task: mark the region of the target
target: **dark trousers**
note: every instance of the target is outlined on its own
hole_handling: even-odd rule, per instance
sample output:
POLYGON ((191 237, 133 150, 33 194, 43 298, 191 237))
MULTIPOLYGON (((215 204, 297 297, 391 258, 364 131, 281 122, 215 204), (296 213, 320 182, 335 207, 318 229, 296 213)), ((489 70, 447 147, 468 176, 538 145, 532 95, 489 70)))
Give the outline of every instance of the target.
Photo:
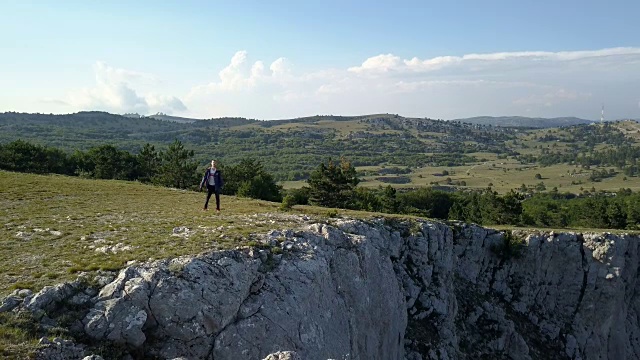
POLYGON ((204 207, 204 209, 208 209, 208 203, 212 194, 215 194, 216 206, 216 210, 220 210, 220 196, 219 191, 216 191, 216 187, 211 185, 207 184, 207 191, 208 189, 206 200, 204 207))

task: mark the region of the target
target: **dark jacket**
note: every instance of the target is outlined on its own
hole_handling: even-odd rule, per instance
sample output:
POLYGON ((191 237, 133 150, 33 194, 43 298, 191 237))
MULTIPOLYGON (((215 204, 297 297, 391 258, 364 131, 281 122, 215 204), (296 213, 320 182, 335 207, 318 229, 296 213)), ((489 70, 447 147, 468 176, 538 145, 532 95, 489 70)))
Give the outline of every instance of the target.
MULTIPOLYGON (((221 191, 222 188, 224 184, 223 181, 220 169, 216 169, 214 173, 213 174, 215 181, 215 191, 217 192, 221 191)), ((212 169, 207 169, 201 181, 199 189, 200 188, 201 190, 203 186, 207 186, 208 184, 208 180, 210 173, 212 169)))

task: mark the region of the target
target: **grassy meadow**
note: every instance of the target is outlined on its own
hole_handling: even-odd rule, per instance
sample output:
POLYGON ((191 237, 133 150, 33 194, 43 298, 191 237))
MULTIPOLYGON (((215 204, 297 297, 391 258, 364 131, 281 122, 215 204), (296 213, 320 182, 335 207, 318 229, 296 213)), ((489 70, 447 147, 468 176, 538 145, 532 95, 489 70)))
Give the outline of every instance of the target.
MULTIPOLYGON (((90 274, 102 271, 116 271, 132 263, 188 255, 194 255, 214 250, 256 245, 250 234, 267 232, 273 229, 294 229, 301 226, 307 221, 323 221, 330 216, 342 215, 366 217, 374 214, 298 205, 286 212, 279 210, 281 204, 229 196, 221 196, 221 212, 202 211, 205 193, 159 187, 132 182, 108 180, 93 180, 55 175, 38 175, 0 171, 0 299, 14 290, 28 288, 35 292, 46 286, 76 279, 81 272, 90 274)), ((0 313, 0 359, 31 359, 41 336, 67 336, 65 331, 42 333, 35 327, 35 321, 26 314, 0 313)))
MULTIPOLYGON (((452 182, 465 181, 465 186, 454 185, 456 188, 477 189, 484 189, 489 187, 501 194, 520 188, 523 184, 529 188, 534 188, 542 182, 548 191, 555 187, 561 192, 580 193, 584 190, 592 190, 616 191, 622 188, 629 188, 635 192, 640 190, 640 180, 636 177, 627 177, 614 167, 593 167, 589 170, 583 169, 579 166, 564 164, 559 164, 550 166, 524 165, 512 159, 488 159, 487 161, 463 166, 448 167, 444 166, 424 167, 415 169, 409 174, 397 175, 401 177, 410 177, 410 183, 394 184, 387 183, 377 179, 380 175, 362 176, 359 186, 374 187, 391 185, 397 189, 437 185, 447 186, 446 178, 450 178, 452 182), (596 182, 588 180, 592 170, 604 170, 614 169, 616 175, 596 182), (447 171, 449 175, 442 175, 443 171, 447 171), (536 178, 536 174, 540 174, 540 179, 536 178)), ((299 188, 306 185, 306 181, 290 181, 281 183, 285 189, 299 188)), ((357 167, 357 170, 375 171, 382 168, 374 166, 357 167)), ((384 175, 384 177, 394 177, 394 175, 384 175)))
POLYGON ((167 258, 247 245, 252 233, 264 233, 272 229, 295 228, 301 221, 289 215, 306 213, 311 219, 326 216, 328 209, 297 205, 291 212, 280 211, 277 203, 221 195, 221 211, 218 215, 214 210, 202 211, 206 193, 164 188, 132 182, 108 180, 90 180, 66 176, 24 174, 0 171, 0 297, 17 288, 28 288, 36 291, 45 286, 76 278, 79 272, 120 269, 130 262, 167 258), (174 235, 174 228, 187 227, 188 231, 180 229, 174 235))

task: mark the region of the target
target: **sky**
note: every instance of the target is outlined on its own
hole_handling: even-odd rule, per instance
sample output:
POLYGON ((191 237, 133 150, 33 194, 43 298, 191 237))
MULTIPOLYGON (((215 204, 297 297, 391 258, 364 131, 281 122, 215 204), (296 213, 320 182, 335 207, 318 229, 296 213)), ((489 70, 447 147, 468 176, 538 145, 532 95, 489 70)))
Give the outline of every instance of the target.
POLYGON ((177 116, 204 118, 234 116, 258 119, 279 119, 317 115, 356 115, 386 113, 443 119, 483 116, 578 117, 598 120, 604 105, 606 119, 640 118, 640 0, 540 0, 362 1, 356 0, 292 1, 124 1, 62 0, 58 1, 0 0, 0 112, 65 113, 93 110, 146 115, 161 112, 177 116))

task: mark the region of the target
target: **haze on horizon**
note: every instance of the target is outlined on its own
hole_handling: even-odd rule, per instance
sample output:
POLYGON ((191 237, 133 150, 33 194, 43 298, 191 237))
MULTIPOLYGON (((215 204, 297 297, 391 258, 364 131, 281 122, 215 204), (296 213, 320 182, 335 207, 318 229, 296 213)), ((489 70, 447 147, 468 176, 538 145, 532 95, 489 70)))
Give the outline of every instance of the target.
POLYGON ((289 118, 319 114, 350 115, 381 113, 448 119, 477 116, 515 115, 537 117, 574 116, 597 120, 603 103, 607 119, 640 118, 640 24, 635 17, 640 11, 640 1, 551 1, 463 0, 453 4, 431 1, 386 2, 374 5, 365 1, 245 1, 240 4, 202 1, 130 2, 120 1, 98 2, 73 0, 59 1, 0 1, 0 103, 0 112, 10 111, 52 113, 68 113, 85 110, 146 114, 162 112, 178 116, 201 118, 236 116, 263 119, 289 118))

